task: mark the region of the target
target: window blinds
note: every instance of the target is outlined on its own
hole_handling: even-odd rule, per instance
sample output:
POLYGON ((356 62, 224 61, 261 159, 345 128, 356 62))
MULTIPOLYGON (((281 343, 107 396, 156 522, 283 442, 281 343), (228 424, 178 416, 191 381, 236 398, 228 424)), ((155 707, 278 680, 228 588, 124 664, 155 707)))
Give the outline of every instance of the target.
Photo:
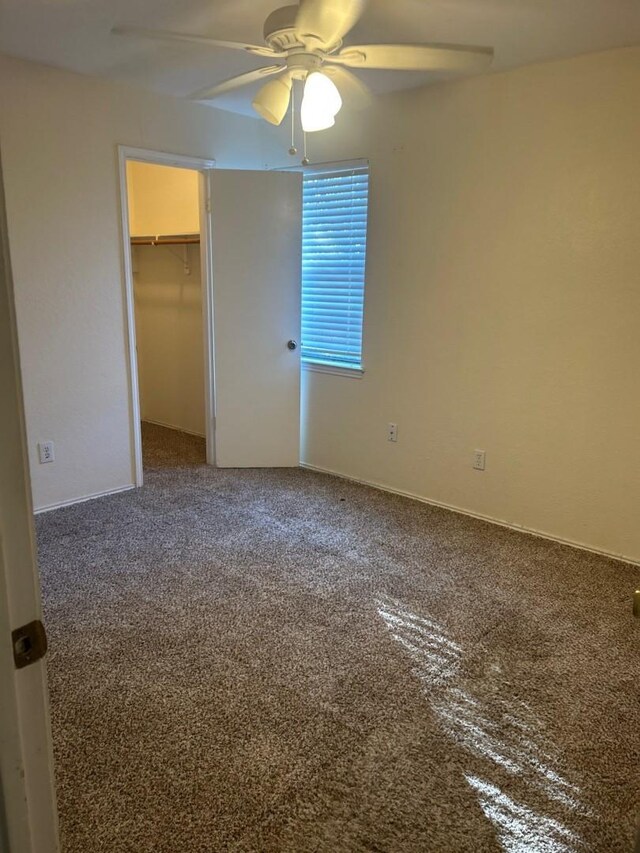
POLYGON ((362 333, 364 297, 368 193, 369 174, 367 165, 347 170, 307 172, 303 179, 302 290, 302 340, 301 353, 303 360, 360 369, 362 360, 362 333))

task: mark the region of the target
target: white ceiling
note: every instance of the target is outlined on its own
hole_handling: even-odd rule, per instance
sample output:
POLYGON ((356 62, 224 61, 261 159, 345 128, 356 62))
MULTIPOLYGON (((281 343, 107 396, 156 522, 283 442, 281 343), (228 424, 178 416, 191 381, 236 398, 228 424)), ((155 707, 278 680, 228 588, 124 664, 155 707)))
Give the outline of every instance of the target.
MULTIPOLYGON (((0 52, 79 72, 119 80, 171 95, 182 95, 267 63, 241 52, 190 45, 134 41, 109 35, 114 24, 130 24, 155 28, 172 29, 261 44, 264 17, 287 0, 280 0, 0 0, 0 52)), ((640 43, 640 0, 369 0, 365 15, 345 41, 353 43, 382 42, 452 42, 495 46, 494 70, 640 43)), ((434 79, 433 75, 409 72, 358 72, 376 93, 420 86, 434 79)), ((250 104, 251 89, 244 89, 215 102, 217 106, 252 115, 250 104)))

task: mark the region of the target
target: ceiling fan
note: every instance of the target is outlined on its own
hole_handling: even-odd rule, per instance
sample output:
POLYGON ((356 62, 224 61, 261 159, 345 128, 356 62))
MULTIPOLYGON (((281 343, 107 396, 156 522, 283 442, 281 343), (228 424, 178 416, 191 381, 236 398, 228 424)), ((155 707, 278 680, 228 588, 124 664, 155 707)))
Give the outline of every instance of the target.
POLYGON ((486 69, 491 63, 494 51, 489 47, 437 44, 387 44, 343 45, 343 39, 362 15, 366 0, 300 0, 300 4, 279 8, 268 16, 264 25, 264 45, 247 44, 196 35, 127 26, 114 27, 112 33, 119 35, 201 44, 209 46, 242 50, 251 54, 282 62, 261 67, 192 93, 189 98, 203 102, 268 77, 274 77, 260 88, 252 104, 258 114, 272 124, 279 125, 287 113, 294 80, 304 80, 304 93, 300 111, 303 130, 311 133, 331 127, 342 104, 342 96, 358 104, 368 100, 368 88, 348 68, 398 70, 476 72, 486 69))

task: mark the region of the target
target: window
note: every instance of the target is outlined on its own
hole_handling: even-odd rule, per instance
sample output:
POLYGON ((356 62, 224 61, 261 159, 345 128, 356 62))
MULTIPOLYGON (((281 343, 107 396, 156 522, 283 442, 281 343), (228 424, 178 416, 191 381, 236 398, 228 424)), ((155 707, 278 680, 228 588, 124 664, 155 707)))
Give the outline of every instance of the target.
POLYGON ((303 181, 302 294, 302 338, 301 355, 304 362, 362 370, 362 334, 364 299, 368 193, 369 173, 367 165, 346 170, 314 171, 305 173, 303 181))

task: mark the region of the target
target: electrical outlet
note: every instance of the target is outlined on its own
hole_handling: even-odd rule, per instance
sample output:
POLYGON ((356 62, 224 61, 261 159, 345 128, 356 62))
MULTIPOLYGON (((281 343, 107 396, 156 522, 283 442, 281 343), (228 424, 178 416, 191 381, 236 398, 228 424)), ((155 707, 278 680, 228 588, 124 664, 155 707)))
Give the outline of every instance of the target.
POLYGON ((485 450, 475 450, 473 457, 473 468, 477 470, 484 471, 485 469, 485 450))
POLYGON ((398 428, 397 424, 393 423, 388 423, 387 433, 387 437, 388 441, 393 442, 397 442, 398 438, 398 428))
POLYGON ((47 441, 38 443, 39 459, 41 464, 53 462, 55 459, 54 441, 47 441))

